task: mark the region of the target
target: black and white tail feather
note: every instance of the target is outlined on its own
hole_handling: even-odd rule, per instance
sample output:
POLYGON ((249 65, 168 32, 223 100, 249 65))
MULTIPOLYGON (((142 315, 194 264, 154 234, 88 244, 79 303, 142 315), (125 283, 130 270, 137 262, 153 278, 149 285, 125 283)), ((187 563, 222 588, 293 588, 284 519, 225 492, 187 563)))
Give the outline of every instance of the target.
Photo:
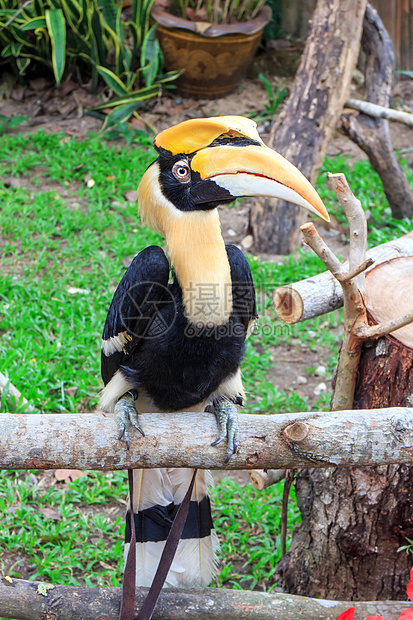
MULTIPOLYGON (((158 566, 165 542, 177 510, 189 486, 193 473, 193 469, 164 468, 160 469, 134 470, 134 504, 133 508, 137 541, 136 558, 136 585, 149 587, 158 566)), ((165 587, 180 587, 184 588, 203 587, 209 585, 217 570, 218 565, 217 554, 219 547, 217 536, 212 524, 208 494, 208 488, 212 481, 211 472, 199 470, 196 477, 188 516, 178 548, 165 582, 165 587)), ((129 549, 130 534, 129 521, 130 504, 128 510, 125 543, 125 560, 129 549)))

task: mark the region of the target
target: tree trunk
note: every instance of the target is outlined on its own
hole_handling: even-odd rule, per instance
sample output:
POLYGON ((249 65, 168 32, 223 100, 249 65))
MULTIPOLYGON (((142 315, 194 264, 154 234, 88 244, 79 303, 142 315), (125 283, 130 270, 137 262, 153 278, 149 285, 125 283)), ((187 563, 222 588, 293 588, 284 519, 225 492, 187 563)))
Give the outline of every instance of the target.
MULTIPOLYGON (((358 57, 366 0, 318 0, 312 21, 311 29, 290 96, 270 135, 269 146, 279 152, 297 166, 310 181, 314 182, 319 168, 323 162, 327 146, 349 93, 351 79, 358 57)), ((281 254, 286 254, 295 249, 299 242, 299 226, 307 220, 307 212, 287 202, 270 199, 259 199, 252 203, 251 224, 256 250, 281 254)))
MULTIPOLYGON (((291 593, 323 598, 360 600, 365 598, 380 600, 388 599, 405 600, 412 559, 406 552, 397 552, 398 548, 406 543, 406 537, 413 539, 413 468, 405 465, 390 465, 377 467, 348 468, 325 470, 305 470, 299 473, 296 486, 297 500, 304 520, 294 531, 292 546, 280 564, 278 570, 283 588, 291 593)), ((413 399, 413 349, 408 343, 413 342, 413 327, 411 325, 396 335, 365 343, 358 371, 354 409, 391 406, 411 406, 413 399)), ((394 277, 394 260, 373 270, 366 276, 366 304, 373 323, 383 320, 391 307, 395 316, 402 313, 401 303, 413 306, 411 259, 394 259, 405 263, 399 264, 398 277, 394 277), (386 276, 389 269, 392 286, 386 276)))
MULTIPOLYGON (((398 162, 391 143, 389 127, 389 121, 382 118, 377 118, 361 113, 343 115, 340 120, 340 130, 359 146, 368 156, 373 169, 378 173, 382 182, 384 191, 391 207, 393 218, 413 217, 413 194, 405 174, 398 162)), ((365 79, 365 97, 368 102, 386 107, 390 107, 394 68, 395 67, 393 45, 387 32, 376 10, 368 3, 364 20, 362 46, 366 58, 365 79)))

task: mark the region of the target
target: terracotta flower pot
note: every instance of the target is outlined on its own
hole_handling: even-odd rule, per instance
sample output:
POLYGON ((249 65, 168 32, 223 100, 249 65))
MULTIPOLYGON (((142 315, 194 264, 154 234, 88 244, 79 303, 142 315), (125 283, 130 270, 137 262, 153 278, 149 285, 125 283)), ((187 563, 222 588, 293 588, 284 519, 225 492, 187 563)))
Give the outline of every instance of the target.
POLYGON ((157 23, 157 35, 165 60, 166 71, 184 70, 174 83, 183 94, 209 98, 221 97, 231 92, 245 74, 259 44, 264 26, 268 23, 271 17, 271 9, 266 5, 254 20, 237 24, 213 24, 201 34, 195 30, 200 26, 195 22, 176 17, 166 11, 164 7, 155 2, 151 12, 152 17, 157 23))

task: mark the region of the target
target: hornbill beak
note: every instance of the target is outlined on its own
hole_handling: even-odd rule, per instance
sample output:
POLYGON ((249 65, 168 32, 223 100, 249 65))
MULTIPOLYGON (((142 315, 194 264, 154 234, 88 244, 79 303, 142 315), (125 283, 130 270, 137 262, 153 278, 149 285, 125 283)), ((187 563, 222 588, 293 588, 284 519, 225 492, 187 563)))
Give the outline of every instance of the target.
POLYGON ((276 152, 264 145, 257 131, 255 122, 250 119, 234 116, 205 119, 195 119, 181 123, 160 133, 155 139, 155 146, 162 152, 163 148, 174 156, 181 155, 188 156, 193 176, 190 191, 191 196, 198 209, 204 204, 206 209, 220 202, 228 202, 238 197, 272 197, 288 201, 305 208, 329 222, 330 218, 322 201, 310 183, 296 167, 276 152))
POLYGON ((217 187, 215 200, 219 200, 220 189, 228 197, 228 192, 233 198, 246 196, 253 197, 272 197, 288 201, 305 208, 329 222, 330 218, 323 203, 314 188, 297 168, 276 152, 270 149, 263 144, 257 145, 250 144, 242 147, 228 146, 213 147, 204 149, 195 154, 191 163, 191 167, 194 172, 198 172, 202 180, 192 191, 192 195, 196 194, 202 197, 202 183, 213 182, 217 187))

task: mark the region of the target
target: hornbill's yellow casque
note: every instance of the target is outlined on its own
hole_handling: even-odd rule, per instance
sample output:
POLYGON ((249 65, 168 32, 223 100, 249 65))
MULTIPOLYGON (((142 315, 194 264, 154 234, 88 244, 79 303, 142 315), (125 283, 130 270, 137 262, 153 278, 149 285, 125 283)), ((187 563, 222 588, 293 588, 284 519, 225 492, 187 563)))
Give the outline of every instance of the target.
MULTIPOLYGON (((256 317, 255 294, 249 266, 241 251, 235 246, 225 246, 221 233, 217 206, 243 196, 269 196, 289 200, 329 220, 324 205, 312 186, 298 170, 281 156, 264 145, 253 121, 242 117, 230 116, 186 121, 160 133, 153 142, 160 156, 146 170, 138 189, 139 208, 145 222, 165 237, 169 259, 160 247, 150 246, 135 257, 116 290, 104 327, 102 349, 102 374, 105 385, 101 398, 102 409, 115 412, 128 445, 130 423, 142 433, 137 412, 205 411, 206 407, 212 408, 217 417, 219 436, 215 444, 228 439, 228 459, 236 449, 238 438, 237 406, 243 406, 244 395, 240 371, 249 325, 256 317)), ((134 510, 137 540, 137 585, 150 585, 173 518, 189 484, 193 472, 182 468, 134 471, 134 510)), ((214 574, 216 546, 207 493, 208 479, 205 472, 199 470, 185 527, 166 584, 187 587, 208 584, 214 574)), ((127 526, 126 548, 131 537, 127 526)))

